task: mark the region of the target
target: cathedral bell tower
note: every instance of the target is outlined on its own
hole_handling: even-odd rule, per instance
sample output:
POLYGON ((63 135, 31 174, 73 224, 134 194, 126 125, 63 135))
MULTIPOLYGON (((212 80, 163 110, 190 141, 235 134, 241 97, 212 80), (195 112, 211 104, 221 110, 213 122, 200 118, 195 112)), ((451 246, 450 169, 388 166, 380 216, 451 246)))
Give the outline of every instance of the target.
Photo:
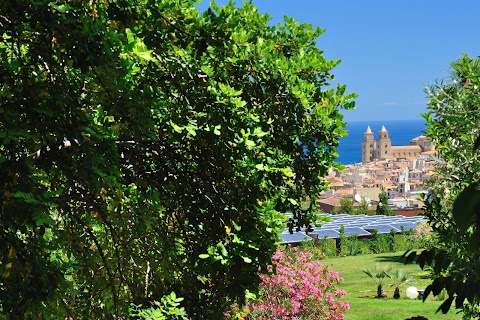
POLYGON ((362 143, 362 162, 365 163, 373 161, 375 150, 375 144, 374 135, 372 131, 371 130, 370 126, 368 126, 366 131, 364 134, 364 139, 362 143))
POLYGON ((377 152, 375 156, 375 158, 379 159, 383 159, 384 158, 388 155, 390 154, 391 146, 391 140, 390 140, 388 132, 384 126, 382 124, 382 128, 379 132, 378 140, 377 141, 377 152))

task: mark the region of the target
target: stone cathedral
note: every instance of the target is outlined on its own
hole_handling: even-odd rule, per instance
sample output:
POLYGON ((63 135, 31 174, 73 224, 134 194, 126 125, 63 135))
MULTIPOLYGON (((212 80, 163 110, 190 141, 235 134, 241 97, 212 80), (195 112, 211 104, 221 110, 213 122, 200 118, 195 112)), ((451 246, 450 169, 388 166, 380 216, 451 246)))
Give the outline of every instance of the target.
POLYGON ((421 154, 419 153, 430 151, 435 149, 434 145, 423 136, 416 137, 410 141, 410 145, 406 146, 392 146, 391 143, 388 132, 383 125, 378 134, 378 138, 376 141, 373 134, 369 125, 364 135, 364 139, 362 143, 362 162, 365 163, 371 162, 375 160, 380 160, 390 158, 416 158, 421 154))

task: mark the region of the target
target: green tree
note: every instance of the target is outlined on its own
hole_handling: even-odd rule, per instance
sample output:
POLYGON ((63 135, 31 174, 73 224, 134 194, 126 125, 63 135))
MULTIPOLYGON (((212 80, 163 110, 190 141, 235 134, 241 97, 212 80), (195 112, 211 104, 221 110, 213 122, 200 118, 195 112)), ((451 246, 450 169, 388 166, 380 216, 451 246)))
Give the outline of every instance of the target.
POLYGON ((340 201, 340 213, 344 214, 348 214, 350 215, 354 214, 353 204, 353 200, 350 199, 346 197, 343 197, 340 201))
POLYGON ((393 282, 392 286, 394 286, 395 287, 393 297, 395 299, 399 299, 400 297, 400 288, 403 284, 407 284, 411 282, 412 280, 410 275, 406 273, 401 269, 397 269, 391 278, 393 282))
POLYGON ((376 208, 376 215, 383 215, 390 216, 395 215, 393 211, 390 207, 388 203, 388 197, 387 193, 383 187, 382 186, 381 191, 379 197, 379 201, 376 208))
POLYGON ((449 296, 439 308, 445 314, 453 304, 458 308, 478 311, 467 314, 477 319, 480 302, 478 291, 480 280, 478 273, 480 260, 480 228, 478 224, 478 211, 480 200, 478 185, 480 181, 480 158, 478 149, 480 120, 480 60, 465 55, 452 64, 451 80, 439 82, 428 90, 429 98, 428 111, 424 116, 427 122, 426 136, 435 144, 438 151, 436 177, 429 180, 427 184, 432 193, 424 198, 424 214, 429 218, 429 223, 438 239, 432 249, 423 251, 419 256, 415 251, 408 256, 410 260, 416 258, 420 266, 431 265, 433 269, 433 283, 426 288, 424 299, 431 293, 438 296, 445 288, 449 296))
POLYGON ((369 214, 369 205, 371 204, 364 199, 363 198, 359 206, 354 210, 354 214, 358 215, 362 214, 367 215, 369 214))
POLYGON ((164 0, 118 1, 15 1, 0 1, 0 268, 0 312, 12 318, 126 318, 130 303, 146 306, 174 293, 191 318, 217 319, 233 302, 242 302, 246 290, 255 290, 259 282, 258 271, 266 272, 284 218, 282 212, 292 211, 299 222, 290 229, 307 224, 315 205, 315 197, 326 185, 321 179, 335 162, 339 138, 346 134, 340 110, 353 108, 353 94, 345 94, 345 86, 326 88, 339 61, 327 61, 314 41, 324 31, 286 17, 283 25, 269 26, 269 16, 259 14, 253 5, 216 7, 199 14, 191 1, 164 0), (300 200, 306 197, 312 200, 307 208, 300 208, 300 200))
POLYGON ((391 268, 390 266, 386 266, 382 268, 380 266, 378 263, 376 263, 373 270, 371 270, 367 268, 363 268, 362 271, 374 280, 377 285, 377 298, 386 298, 387 296, 383 288, 385 278, 391 278, 390 272, 391 268))

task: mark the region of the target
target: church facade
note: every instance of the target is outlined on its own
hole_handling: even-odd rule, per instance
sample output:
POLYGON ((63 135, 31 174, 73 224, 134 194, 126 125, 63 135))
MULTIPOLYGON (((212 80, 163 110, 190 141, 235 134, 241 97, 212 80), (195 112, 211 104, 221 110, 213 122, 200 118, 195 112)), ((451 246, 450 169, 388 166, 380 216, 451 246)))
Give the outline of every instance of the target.
POLYGON ((406 146, 392 146, 388 132, 383 125, 378 134, 378 138, 375 140, 374 134, 371 130, 370 126, 368 126, 364 134, 364 138, 362 144, 362 162, 365 163, 371 162, 375 160, 380 160, 390 158, 417 158, 421 153, 434 150, 434 145, 423 136, 416 137, 410 141, 410 145, 406 146))

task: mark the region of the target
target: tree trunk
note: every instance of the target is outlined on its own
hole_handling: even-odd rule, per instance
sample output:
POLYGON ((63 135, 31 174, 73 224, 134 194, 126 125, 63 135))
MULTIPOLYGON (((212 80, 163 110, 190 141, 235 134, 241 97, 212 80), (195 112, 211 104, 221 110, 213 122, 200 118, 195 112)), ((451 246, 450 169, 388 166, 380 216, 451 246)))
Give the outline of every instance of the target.
POLYGON ((394 293, 393 298, 395 299, 399 299, 400 297, 400 291, 399 287, 396 287, 394 291, 394 293))
POLYGON ((377 290, 377 297, 380 298, 385 298, 386 296, 386 295, 383 289, 382 285, 378 285, 377 290))

